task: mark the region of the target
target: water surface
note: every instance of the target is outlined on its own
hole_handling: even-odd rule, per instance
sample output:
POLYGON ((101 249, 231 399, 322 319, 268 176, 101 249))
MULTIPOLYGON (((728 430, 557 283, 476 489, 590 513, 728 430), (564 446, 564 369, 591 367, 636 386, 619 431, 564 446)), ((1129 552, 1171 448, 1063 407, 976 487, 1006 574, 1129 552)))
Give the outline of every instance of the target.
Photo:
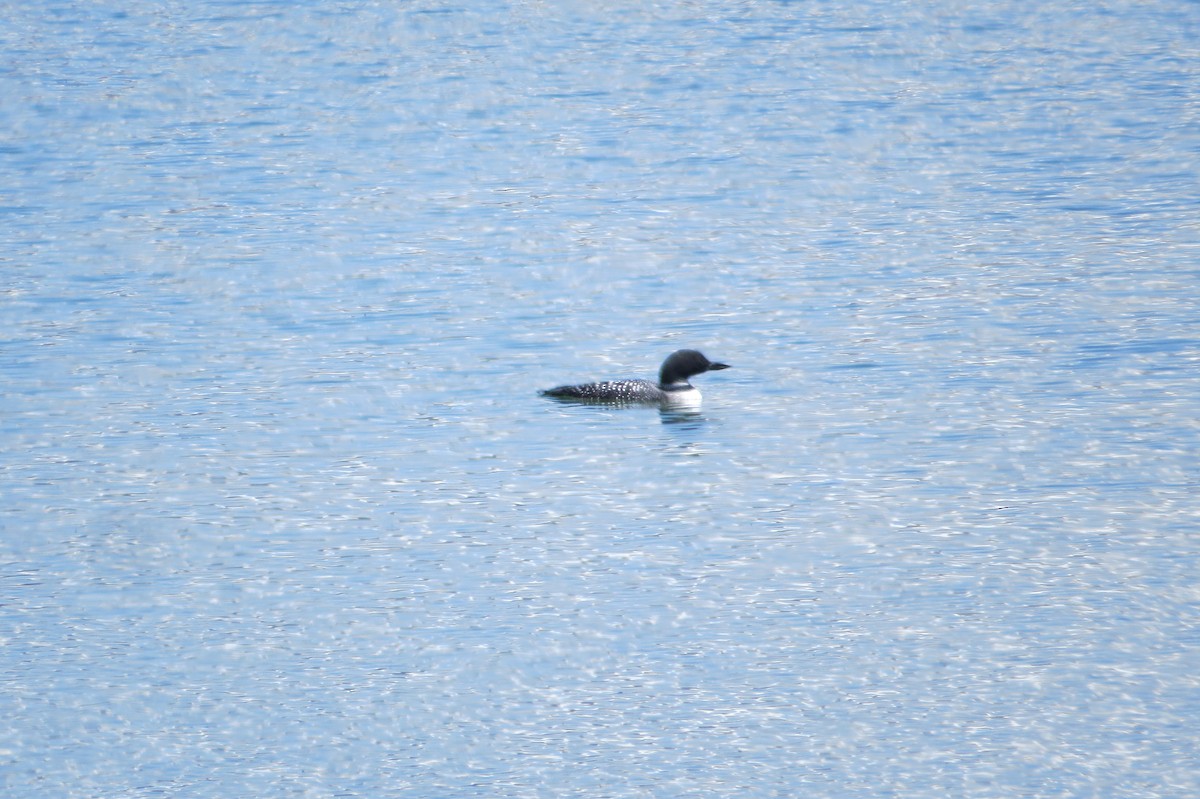
POLYGON ((7 7, 0 51, 0 268, 0 642, 0 783, 11 796, 717 797, 1186 796, 1200 792, 1198 527, 1200 83, 1195 3, 1022 4, 747 3, 511 4, 130 3, 7 7), (696 378, 707 399, 700 415, 556 405, 535 390, 572 381, 653 375, 669 351, 693 346, 734 368, 696 378))

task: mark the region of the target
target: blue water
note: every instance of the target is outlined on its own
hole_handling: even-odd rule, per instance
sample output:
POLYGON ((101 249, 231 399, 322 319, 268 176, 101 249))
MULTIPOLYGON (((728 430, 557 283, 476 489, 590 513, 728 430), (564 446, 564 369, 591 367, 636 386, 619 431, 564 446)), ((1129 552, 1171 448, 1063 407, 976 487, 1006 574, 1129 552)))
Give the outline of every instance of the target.
POLYGON ((1196 2, 960 3, 239 3, 5 4, 0 51, 0 784, 9 797, 1186 797, 1200 794, 1200 13, 1196 2), (553 404, 535 389, 591 379, 653 376, 665 354, 684 346, 734 366, 696 379, 706 400, 699 415, 553 404))

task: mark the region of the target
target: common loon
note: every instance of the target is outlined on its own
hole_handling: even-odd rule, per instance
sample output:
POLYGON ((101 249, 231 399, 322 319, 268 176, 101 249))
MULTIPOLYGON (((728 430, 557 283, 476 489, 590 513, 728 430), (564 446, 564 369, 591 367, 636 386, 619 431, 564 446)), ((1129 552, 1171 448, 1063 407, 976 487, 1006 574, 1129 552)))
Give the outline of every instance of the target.
POLYGON ((683 405, 697 405, 700 401, 700 392, 688 382, 688 378, 701 373, 729 368, 727 364, 711 362, 697 350, 676 350, 661 365, 658 383, 645 380, 625 380, 576 385, 561 386, 539 392, 544 396, 585 402, 611 404, 637 404, 670 406, 683 405))

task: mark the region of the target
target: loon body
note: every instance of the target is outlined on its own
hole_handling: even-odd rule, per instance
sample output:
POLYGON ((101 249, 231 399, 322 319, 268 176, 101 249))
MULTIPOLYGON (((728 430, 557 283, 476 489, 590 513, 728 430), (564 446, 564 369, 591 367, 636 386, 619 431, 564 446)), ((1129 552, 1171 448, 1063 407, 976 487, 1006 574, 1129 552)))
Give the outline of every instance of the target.
POLYGON ((692 375, 729 368, 727 364, 711 362, 697 350, 678 350, 670 355, 661 366, 657 383, 646 380, 625 380, 576 385, 566 385, 542 391, 542 396, 590 403, 658 405, 663 406, 696 405, 700 403, 700 392, 687 381, 692 375))

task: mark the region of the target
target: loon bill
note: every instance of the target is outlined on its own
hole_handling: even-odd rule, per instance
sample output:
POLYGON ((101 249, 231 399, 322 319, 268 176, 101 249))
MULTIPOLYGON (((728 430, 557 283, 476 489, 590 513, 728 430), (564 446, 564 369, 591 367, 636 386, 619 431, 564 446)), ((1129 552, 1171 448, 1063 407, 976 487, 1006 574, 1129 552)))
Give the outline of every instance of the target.
POLYGON ((559 399, 600 404, 633 404, 666 406, 699 404, 701 398, 698 390, 687 381, 693 375, 730 368, 727 364, 711 362, 703 354, 695 350, 678 350, 667 357, 661 366, 657 383, 646 380, 623 380, 577 385, 565 385, 539 392, 544 396, 559 399))

